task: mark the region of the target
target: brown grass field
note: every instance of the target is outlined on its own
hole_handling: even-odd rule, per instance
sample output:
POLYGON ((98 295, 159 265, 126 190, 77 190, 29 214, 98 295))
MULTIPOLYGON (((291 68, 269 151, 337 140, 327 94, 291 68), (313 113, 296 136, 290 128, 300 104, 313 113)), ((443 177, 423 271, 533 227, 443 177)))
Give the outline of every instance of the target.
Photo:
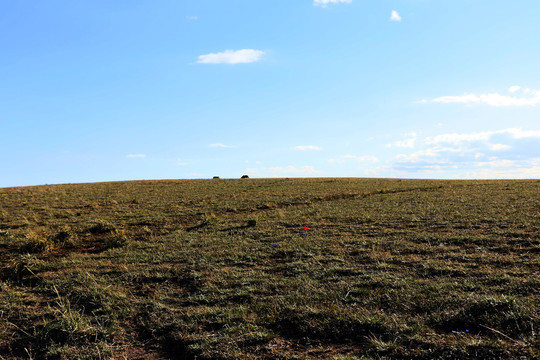
POLYGON ((44 186, 0 189, 0 359, 475 359, 540 359, 540 181, 443 181, 364 179, 224 179, 218 180, 144 181, 44 186))

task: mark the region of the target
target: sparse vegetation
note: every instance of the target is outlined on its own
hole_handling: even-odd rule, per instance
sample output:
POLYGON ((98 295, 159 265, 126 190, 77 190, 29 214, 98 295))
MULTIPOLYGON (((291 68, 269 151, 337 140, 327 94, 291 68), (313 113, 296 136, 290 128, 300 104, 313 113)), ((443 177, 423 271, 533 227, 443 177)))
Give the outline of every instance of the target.
POLYGON ((0 358, 7 359, 374 359, 474 359, 534 359, 540 357, 540 237, 540 181, 445 181, 334 179, 251 179, 247 181, 222 179, 218 181, 149 181, 49 186, 0 189, 0 358))

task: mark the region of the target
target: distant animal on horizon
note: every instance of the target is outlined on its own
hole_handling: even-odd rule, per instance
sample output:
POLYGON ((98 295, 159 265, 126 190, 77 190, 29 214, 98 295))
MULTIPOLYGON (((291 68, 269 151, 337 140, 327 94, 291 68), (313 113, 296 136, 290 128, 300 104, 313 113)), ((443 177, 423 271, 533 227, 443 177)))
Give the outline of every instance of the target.
POLYGON ((247 175, 242 175, 242 177, 240 178, 245 179, 250 177, 247 175))

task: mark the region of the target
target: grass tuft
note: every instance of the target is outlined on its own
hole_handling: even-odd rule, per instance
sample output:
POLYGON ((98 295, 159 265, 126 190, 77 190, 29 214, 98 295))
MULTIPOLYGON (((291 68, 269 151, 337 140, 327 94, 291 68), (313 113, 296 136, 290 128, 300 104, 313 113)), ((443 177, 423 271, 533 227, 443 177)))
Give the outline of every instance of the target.
POLYGON ((130 238, 127 233, 126 230, 114 230, 111 234, 106 237, 104 241, 107 248, 120 248, 125 246, 131 242, 130 238))
POLYGON ((42 253, 50 250, 54 248, 55 244, 50 238, 45 235, 31 231, 25 235, 24 242, 20 245, 19 250, 22 253, 42 253))
POLYGON ((93 234, 103 234, 110 233, 116 230, 115 226, 109 222, 102 220, 98 220, 92 225, 88 228, 88 231, 93 234))

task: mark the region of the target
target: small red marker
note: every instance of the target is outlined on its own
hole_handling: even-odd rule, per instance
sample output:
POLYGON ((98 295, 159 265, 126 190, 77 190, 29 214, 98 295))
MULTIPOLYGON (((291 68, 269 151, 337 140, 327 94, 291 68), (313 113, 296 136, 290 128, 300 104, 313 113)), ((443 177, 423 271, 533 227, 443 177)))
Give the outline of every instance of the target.
POLYGON ((310 228, 306 226, 304 226, 304 230, 310 230, 310 228))

